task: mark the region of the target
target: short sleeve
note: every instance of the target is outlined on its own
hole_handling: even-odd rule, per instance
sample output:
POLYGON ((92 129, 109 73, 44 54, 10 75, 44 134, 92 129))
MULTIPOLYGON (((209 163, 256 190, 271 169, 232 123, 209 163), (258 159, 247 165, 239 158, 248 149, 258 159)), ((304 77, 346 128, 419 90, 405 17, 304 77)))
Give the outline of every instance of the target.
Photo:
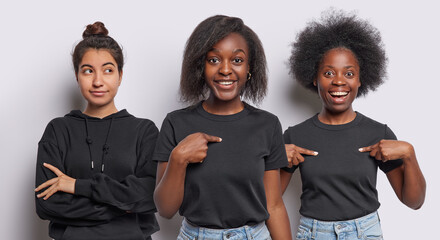
MULTIPOLYGON (((378 161, 378 165, 381 170, 385 173, 386 173, 402 165, 403 164, 403 160, 399 159, 397 160, 393 160, 384 162, 380 161, 378 161)), ((393 132, 389 127, 385 125, 385 134, 384 139, 391 140, 397 140, 397 138, 393 132)))
MULTIPOLYGON (((292 128, 288 128, 284 133, 283 136, 285 145, 286 144, 291 144, 293 143, 291 138, 291 134, 289 133, 291 133, 290 129, 292 128)), ((282 170, 287 172, 292 173, 297 169, 299 165, 295 165, 289 168, 290 167, 283 167, 282 170)))
POLYGON ((155 161, 162 162, 167 162, 172 151, 175 147, 177 143, 175 136, 174 128, 171 121, 171 117, 169 113, 164 120, 162 124, 161 128, 156 144, 153 156, 153 160, 155 161))
POLYGON ((278 119, 279 118, 276 118, 272 138, 270 149, 270 155, 266 158, 265 163, 265 169, 266 171, 280 168, 285 167, 288 165, 287 156, 285 150, 282 132, 281 127, 281 125, 278 119))

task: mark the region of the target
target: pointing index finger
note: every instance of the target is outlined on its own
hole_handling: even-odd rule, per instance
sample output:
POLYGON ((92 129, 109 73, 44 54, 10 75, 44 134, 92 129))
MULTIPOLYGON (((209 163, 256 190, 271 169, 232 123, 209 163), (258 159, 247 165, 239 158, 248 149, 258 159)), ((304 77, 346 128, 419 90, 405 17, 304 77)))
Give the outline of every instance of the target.
POLYGON ((377 145, 379 143, 376 143, 376 144, 365 147, 358 148, 360 149, 358 150, 361 152, 369 152, 373 150, 377 145))
POLYGON ((318 152, 316 151, 311 150, 303 148, 297 146, 297 148, 299 152, 299 153, 313 156, 317 156, 318 154, 318 152))
POLYGON ((205 138, 208 142, 221 142, 222 140, 223 139, 219 137, 206 134, 204 134, 205 138))

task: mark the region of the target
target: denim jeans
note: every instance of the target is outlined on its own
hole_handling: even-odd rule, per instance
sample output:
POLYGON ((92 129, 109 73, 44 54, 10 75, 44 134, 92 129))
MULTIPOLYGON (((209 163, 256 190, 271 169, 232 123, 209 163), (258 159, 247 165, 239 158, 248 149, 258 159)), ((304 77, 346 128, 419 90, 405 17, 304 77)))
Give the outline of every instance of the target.
POLYGON ((380 220, 376 211, 363 217, 351 220, 341 221, 321 221, 305 217, 301 217, 296 238, 298 240, 369 240, 383 240, 382 232, 380 224, 380 220))
POLYGON ((271 240, 270 234, 264 222, 252 226, 246 225, 238 228, 224 229, 214 229, 206 228, 195 226, 190 223, 184 218, 177 240, 252 240, 271 240))

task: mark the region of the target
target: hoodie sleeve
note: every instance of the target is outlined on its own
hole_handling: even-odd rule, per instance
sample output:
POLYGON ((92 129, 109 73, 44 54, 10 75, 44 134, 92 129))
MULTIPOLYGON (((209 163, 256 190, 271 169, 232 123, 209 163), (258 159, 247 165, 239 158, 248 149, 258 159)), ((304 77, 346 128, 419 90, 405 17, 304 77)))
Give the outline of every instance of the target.
POLYGON ((152 121, 147 121, 137 147, 137 154, 138 162, 135 170, 135 174, 127 176, 121 181, 116 181, 104 173, 98 173, 94 175, 92 179, 79 179, 76 181, 75 194, 89 198, 97 202, 104 203, 125 211, 140 213, 152 213, 157 211, 154 203, 153 196, 155 185, 155 181, 157 166, 157 162, 151 160, 158 134, 158 130, 152 121))
MULTIPOLYGON (((36 208, 36 212, 40 218, 54 222, 67 225, 84 226, 91 226, 104 223, 109 221, 115 217, 126 214, 126 212, 120 210, 110 205, 96 202, 88 198, 62 192, 57 192, 48 199, 44 200, 35 196, 36 208)), ((52 122, 50 122, 46 129, 42 139, 39 143, 38 150, 36 172, 36 186, 37 186, 57 176, 53 172, 43 166, 43 163, 48 163, 65 172, 64 165, 62 162, 62 152, 56 143, 56 134, 52 122)))

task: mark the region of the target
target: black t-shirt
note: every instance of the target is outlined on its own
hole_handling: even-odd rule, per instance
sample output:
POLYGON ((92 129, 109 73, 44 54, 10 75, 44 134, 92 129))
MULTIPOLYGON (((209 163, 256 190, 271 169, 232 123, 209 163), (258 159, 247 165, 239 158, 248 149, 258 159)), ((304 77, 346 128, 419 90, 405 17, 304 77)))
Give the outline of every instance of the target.
POLYGON ((158 161, 168 161, 170 153, 179 142, 192 133, 201 132, 223 138, 221 143, 209 143, 207 157, 201 165, 197 163, 188 165, 185 182, 184 197, 179 213, 191 222, 201 227, 216 228, 234 228, 249 224, 255 224, 266 220, 268 216, 263 178, 265 171, 276 169, 287 166, 287 159, 283 142, 281 126, 278 118, 274 115, 246 104, 244 110, 236 114, 230 115, 214 115, 205 111, 200 102, 194 106, 169 113, 163 122, 153 158, 158 161))
MULTIPOLYGON (((376 160, 367 152, 363 153, 359 152, 358 148, 372 145, 383 139, 396 139, 394 133, 385 125, 377 122, 357 112, 356 118, 352 122, 341 125, 328 125, 320 122, 317 115, 293 127, 289 127, 284 134, 285 144, 294 144, 298 146, 319 152, 318 156, 305 156, 305 161, 299 165, 302 182, 302 189, 300 213, 304 216, 325 221, 335 221, 352 219, 360 217, 376 211, 380 205, 376 188, 377 172, 378 167, 385 173, 401 165, 403 160, 396 160, 384 162, 376 160)), ((298 166, 291 168, 283 168, 283 170, 293 173, 298 166)))

